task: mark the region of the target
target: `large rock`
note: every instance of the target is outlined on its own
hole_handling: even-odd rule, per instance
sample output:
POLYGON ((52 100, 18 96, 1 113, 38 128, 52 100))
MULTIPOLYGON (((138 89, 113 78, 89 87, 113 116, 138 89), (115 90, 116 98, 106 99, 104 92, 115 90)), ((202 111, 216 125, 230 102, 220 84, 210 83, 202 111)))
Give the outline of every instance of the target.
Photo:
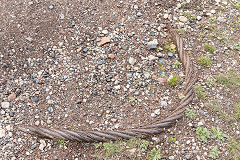
POLYGON ((1 105, 2 108, 6 109, 10 107, 10 103, 8 102, 2 102, 1 105))

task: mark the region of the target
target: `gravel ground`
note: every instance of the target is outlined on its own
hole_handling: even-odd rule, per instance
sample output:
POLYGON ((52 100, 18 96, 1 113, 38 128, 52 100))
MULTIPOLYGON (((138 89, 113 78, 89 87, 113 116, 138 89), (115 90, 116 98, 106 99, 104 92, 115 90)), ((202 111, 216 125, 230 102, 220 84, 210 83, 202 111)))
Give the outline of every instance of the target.
MULTIPOLYGON (((101 129, 114 129, 129 128, 149 122, 159 116, 165 116, 172 110, 179 99, 185 75, 182 66, 176 67, 177 55, 174 51, 175 47, 172 43, 166 26, 171 25, 184 37, 186 50, 190 55, 194 64, 201 72, 199 83, 203 88, 207 98, 200 99, 196 96, 190 108, 196 111, 196 118, 191 119, 186 117, 175 127, 167 130, 165 134, 151 138, 151 147, 160 148, 163 159, 210 159, 211 148, 217 145, 219 150, 218 159, 234 159, 233 155, 227 148, 230 139, 234 138, 238 139, 240 135, 239 122, 238 118, 227 119, 236 113, 235 108, 240 98, 240 79, 236 80, 237 88, 227 87, 214 81, 214 77, 234 69, 236 74, 240 74, 239 51, 235 46, 240 43, 240 5, 236 0, 226 1, 216 0, 192 1, 194 0, 162 1, 152 0, 112 1, 108 0, 98 1, 72 1, 54 1, 0 0, 0 100, 1 104, 0 121, 0 159, 97 159, 96 154, 99 150, 92 144, 82 144, 71 142, 60 146, 59 141, 43 139, 18 131, 18 126, 30 125, 78 130, 101 129), (229 137, 220 142, 212 138, 205 142, 200 141, 196 134, 196 129, 200 126, 210 130, 214 127, 219 129, 229 137), (204 44, 214 45, 215 50, 211 54, 211 67, 203 67, 198 62, 199 57, 207 53, 204 44), (181 82, 175 87, 170 87, 167 83, 167 79, 173 74, 181 77, 181 82), (219 115, 219 110, 223 111, 224 115, 219 115), (171 143, 169 137, 175 138, 171 143)), ((136 157, 140 159, 145 159, 149 148, 136 157)), ((121 159, 136 159, 129 156, 115 155, 121 159)))

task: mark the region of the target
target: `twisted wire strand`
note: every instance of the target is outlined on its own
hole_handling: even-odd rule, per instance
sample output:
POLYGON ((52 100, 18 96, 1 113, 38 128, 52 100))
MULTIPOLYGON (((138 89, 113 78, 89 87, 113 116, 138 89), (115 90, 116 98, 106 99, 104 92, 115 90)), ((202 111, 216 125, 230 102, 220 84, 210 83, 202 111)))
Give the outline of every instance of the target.
POLYGON ((174 33, 170 28, 170 32, 175 42, 179 58, 183 65, 185 69, 185 74, 186 76, 185 81, 185 85, 183 89, 184 97, 176 106, 174 111, 170 115, 163 119, 159 118, 147 125, 140 127, 131 129, 121 130, 120 131, 116 130, 94 131, 74 131, 63 129, 56 129, 52 128, 52 129, 33 126, 18 127, 20 130, 36 135, 43 137, 53 139, 57 139, 55 138, 61 139, 80 142, 103 142, 111 140, 114 141, 118 139, 130 139, 134 137, 138 137, 145 138, 152 135, 159 134, 165 131, 166 128, 169 128, 176 124, 177 120, 181 119, 184 115, 184 112, 186 108, 191 102, 193 99, 193 91, 192 87, 196 82, 198 78, 198 71, 194 68, 189 56, 183 49, 183 38, 175 32, 174 33))

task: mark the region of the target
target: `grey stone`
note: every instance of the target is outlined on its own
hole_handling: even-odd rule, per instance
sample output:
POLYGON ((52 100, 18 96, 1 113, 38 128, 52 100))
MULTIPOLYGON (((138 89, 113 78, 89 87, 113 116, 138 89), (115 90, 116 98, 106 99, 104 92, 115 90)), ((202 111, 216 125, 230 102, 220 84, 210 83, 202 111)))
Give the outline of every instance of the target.
POLYGON ((53 112, 53 108, 51 106, 50 108, 49 106, 48 111, 52 113, 53 112))
POLYGON ((142 15, 141 11, 140 13, 139 11, 137 14, 138 17, 141 17, 142 15))
POLYGON ((231 107, 230 106, 232 103, 228 101, 226 105, 227 107, 231 107))
POLYGON ((34 97, 33 102, 37 103, 39 100, 39 98, 38 97, 34 97))
POLYGON ((76 102, 76 104, 81 104, 82 102, 79 98, 76 102))
POLYGON ((174 53, 170 52, 168 52, 168 55, 169 57, 173 57, 174 53))
POLYGON ((54 9, 54 5, 51 4, 49 7, 49 9, 52 9, 50 10, 54 9))
POLYGON ((154 39, 154 40, 147 43, 147 48, 148 50, 152 49, 156 49, 158 44, 158 43, 157 39, 154 39))
POLYGON ((84 53, 88 52, 88 48, 84 48, 83 51, 84 53))
POLYGON ((199 114, 203 115, 204 117, 205 113, 204 111, 200 109, 198 112, 199 112, 199 114))

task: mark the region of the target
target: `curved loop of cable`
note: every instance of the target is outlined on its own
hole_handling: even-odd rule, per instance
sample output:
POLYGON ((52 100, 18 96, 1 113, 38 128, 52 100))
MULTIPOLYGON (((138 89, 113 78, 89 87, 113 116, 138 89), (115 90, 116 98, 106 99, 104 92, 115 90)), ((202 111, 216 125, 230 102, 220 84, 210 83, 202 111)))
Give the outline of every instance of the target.
POLYGON ((185 76, 186 74, 184 90, 183 92, 185 97, 175 106, 175 109, 170 115, 163 119, 160 119, 161 117, 148 125, 136 128, 117 131, 118 130, 92 131, 72 131, 64 129, 50 129, 39 127, 33 126, 19 127, 22 131, 33 133, 31 134, 36 134, 42 137, 53 139, 61 139, 82 142, 103 142, 111 140, 114 141, 118 139, 130 139, 134 137, 140 137, 142 138, 157 134, 164 132, 166 128, 172 127, 176 122, 184 116, 184 112, 186 108, 191 102, 193 98, 193 86, 196 82, 198 78, 198 71, 194 68, 189 56, 183 49, 183 38, 179 35, 172 31, 171 34, 176 43, 177 51, 180 60, 184 66, 185 70, 185 76))

